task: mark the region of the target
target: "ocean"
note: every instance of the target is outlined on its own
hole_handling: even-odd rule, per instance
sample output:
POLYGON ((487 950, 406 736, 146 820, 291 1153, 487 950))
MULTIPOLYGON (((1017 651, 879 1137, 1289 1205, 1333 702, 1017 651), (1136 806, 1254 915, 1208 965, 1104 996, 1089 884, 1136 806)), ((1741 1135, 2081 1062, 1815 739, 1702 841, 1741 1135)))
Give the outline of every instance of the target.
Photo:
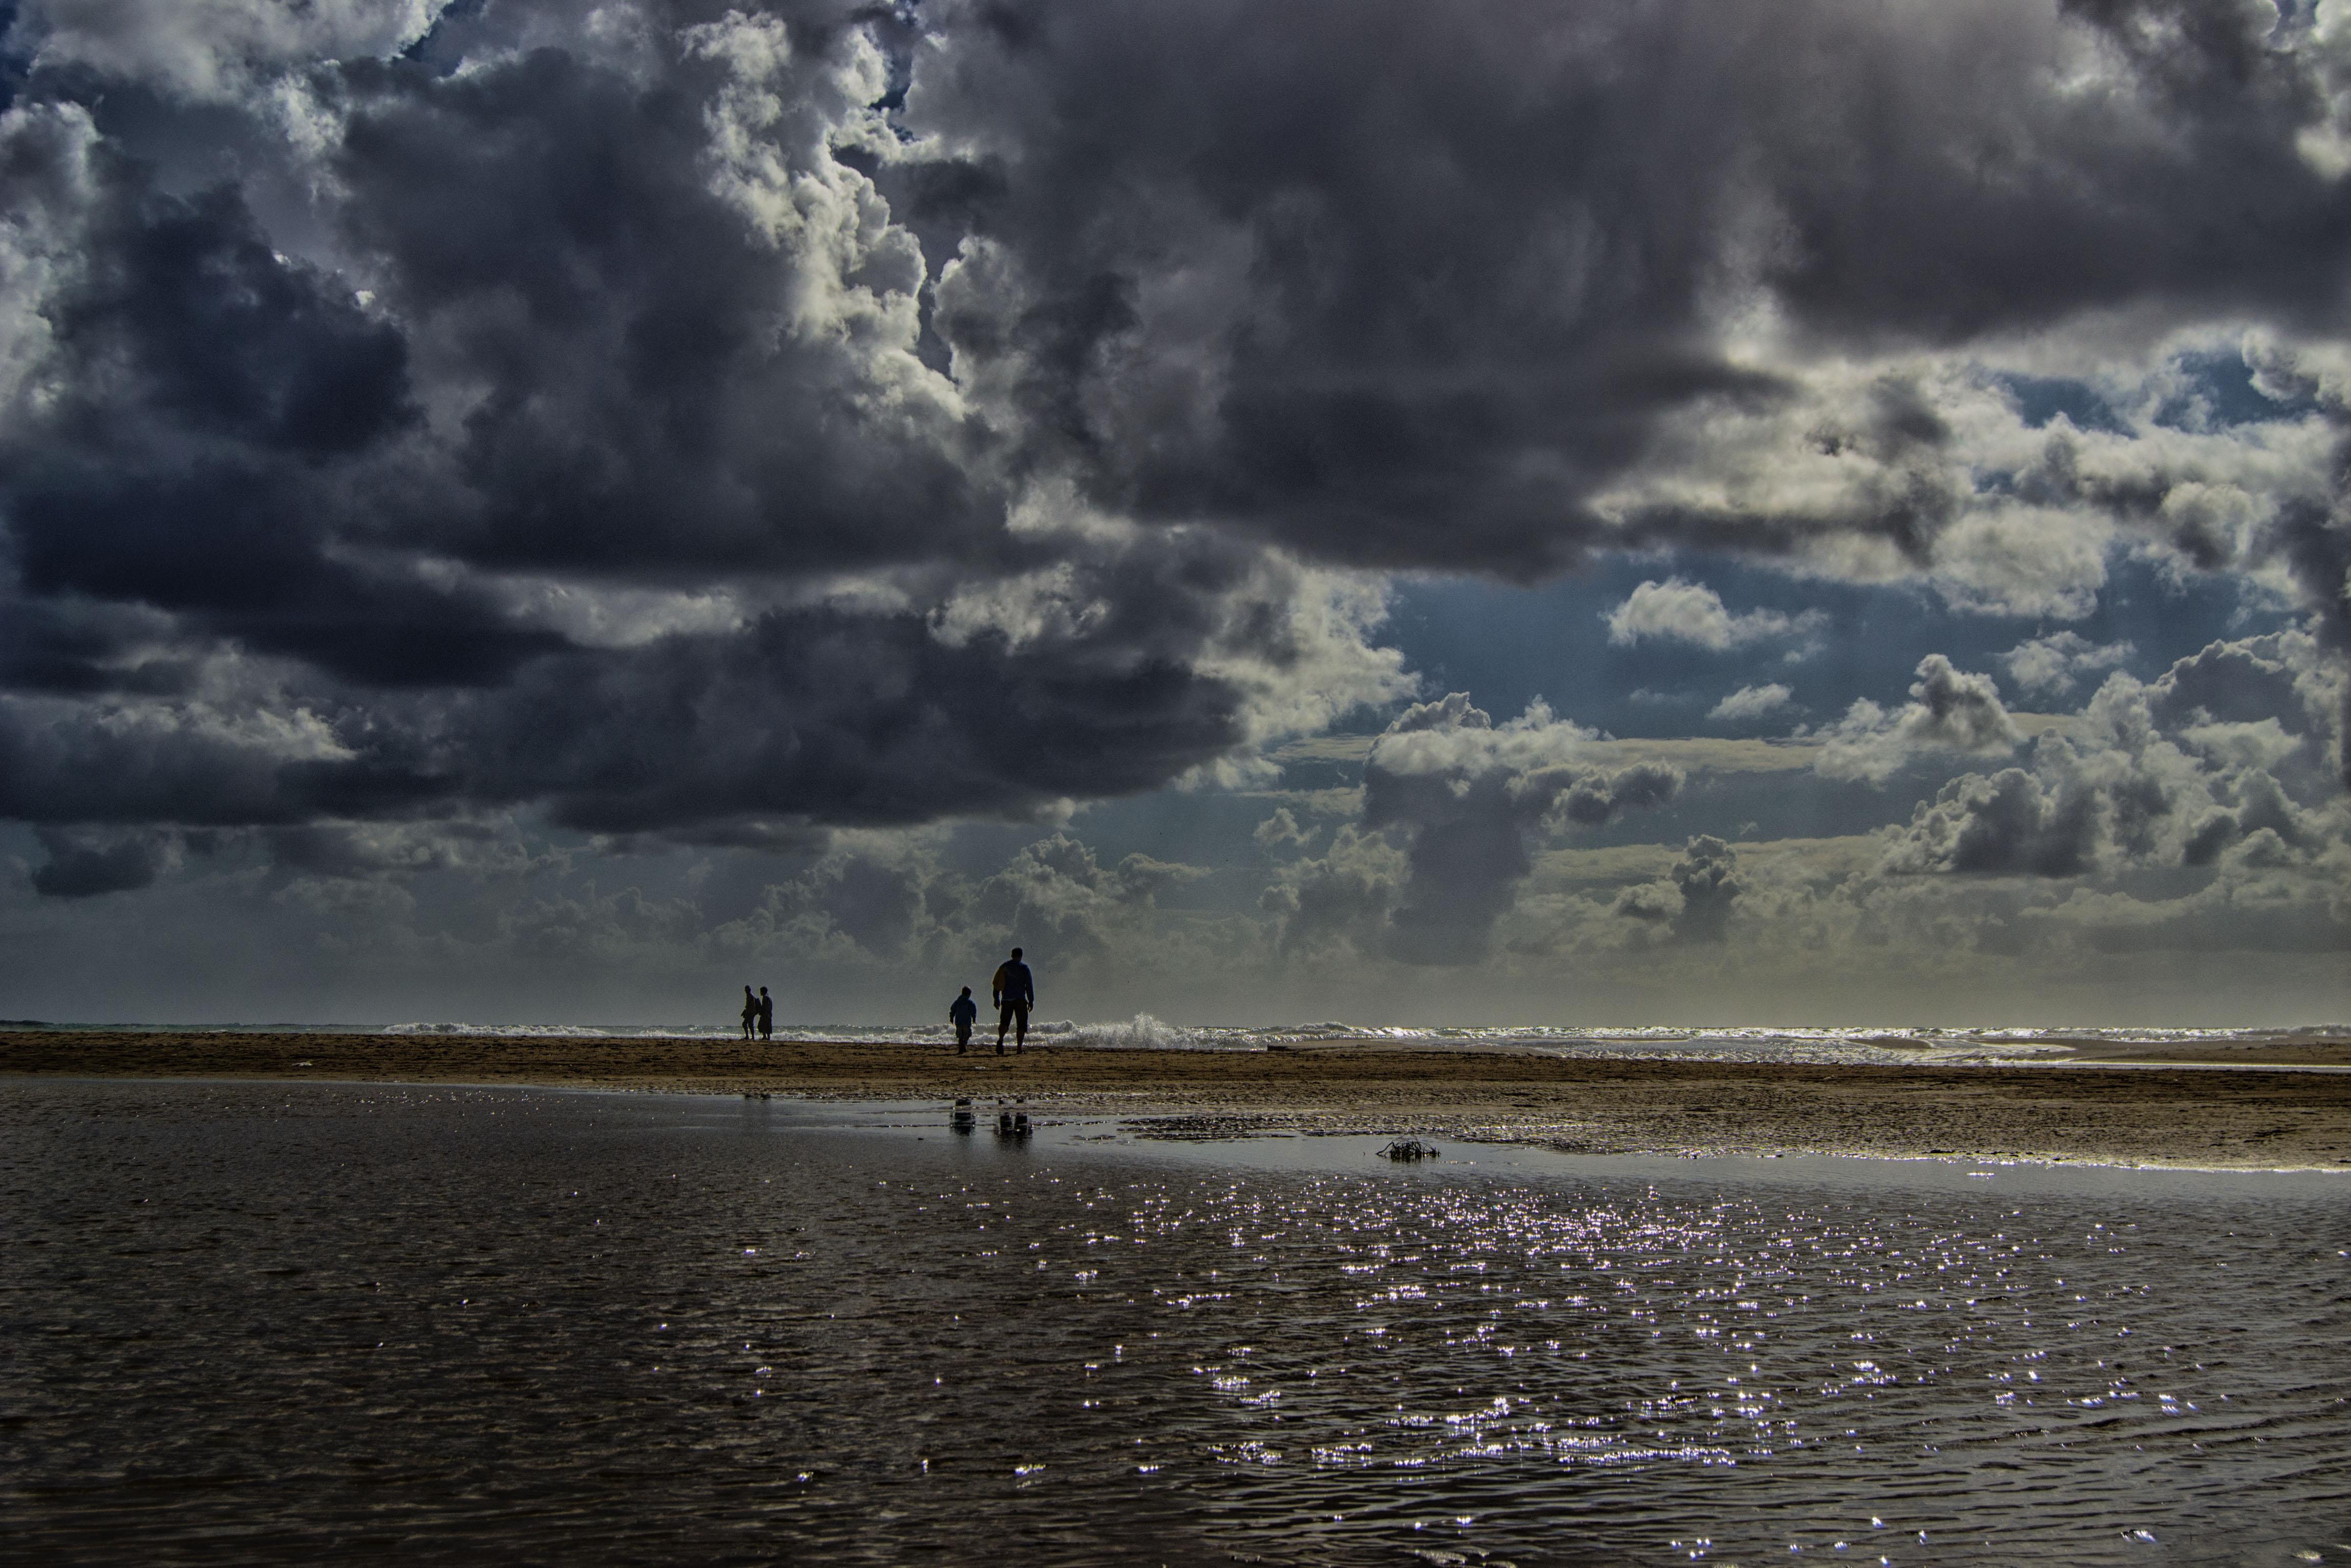
POLYGON ((0 1552, 38 1563, 313 1562, 380 1554, 416 1562, 1593 1564, 1785 1562, 2282 1564, 2351 1559, 2351 1213, 2342 1176, 1803 1158, 1652 1159, 1449 1144, 1415 1165, 1381 1158, 1386 1139, 1292 1136, 1171 1143, 1118 1119, 1038 1120, 1027 1137, 955 1129, 949 1107, 498 1089, 14 1079, 0 1096, 0 1552))
MULTIPOLYGON (((1357 1024, 1341 1020, 1260 1026, 1181 1025, 1140 1013, 1131 1019, 1092 1022, 1040 1018, 1030 1025, 1030 1039, 1064 1048, 1249 1051, 1308 1040, 1405 1045, 1420 1049, 1510 1050, 1573 1057, 1687 1058, 1758 1062, 1945 1065, 2047 1063, 2067 1056, 2072 1042, 2089 1047, 2292 1044, 2351 1037, 2351 1024, 2285 1028, 1938 1027, 1921 1026, 1753 1027, 1424 1026, 1357 1024)), ((737 1037, 738 1023, 500 1023, 407 1020, 384 1023, 69 1024, 40 1027, 134 1029, 184 1034, 242 1031, 302 1033, 474 1036, 518 1040, 629 1039, 726 1040, 737 1037)), ((774 1030, 775 1040, 932 1044, 953 1041, 948 1025, 782 1024, 774 1030)))

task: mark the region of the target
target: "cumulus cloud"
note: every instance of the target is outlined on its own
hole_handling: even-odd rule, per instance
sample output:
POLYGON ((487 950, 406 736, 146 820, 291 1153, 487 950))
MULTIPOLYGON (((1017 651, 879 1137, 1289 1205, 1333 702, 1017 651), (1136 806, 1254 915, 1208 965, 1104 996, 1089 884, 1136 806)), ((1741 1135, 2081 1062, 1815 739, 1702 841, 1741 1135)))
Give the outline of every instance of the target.
POLYGON ((1286 956, 1307 954, 1352 941, 1376 948, 1374 938, 1390 915, 1410 874, 1405 854, 1384 833, 1366 832, 1351 823, 1339 826, 1327 854, 1315 859, 1295 861, 1285 866, 1259 898, 1259 908, 1279 922, 1278 946, 1286 956))
POLYGON ((1260 821, 1253 832, 1254 842, 1270 852, 1289 845, 1302 849, 1317 836, 1319 830, 1302 827, 1288 806, 1277 809, 1272 815, 1260 821))
POLYGON ((1710 835, 1693 835, 1664 878, 1624 888, 1610 905, 1614 915, 1664 927, 1677 941, 1718 944, 1726 943, 1731 907, 1746 889, 1737 874, 1738 852, 1724 841, 1710 835))
POLYGON ((1672 799, 1684 782, 1680 769, 1648 761, 1612 769, 1586 758, 1594 733, 1558 719, 1540 703, 1499 727, 1462 692, 1407 708, 1374 742, 1364 765, 1361 831, 1343 832, 1327 857, 1289 867, 1268 905, 1293 917, 1282 938, 1291 946, 1350 922, 1358 936, 1405 962, 1437 965, 1466 963, 1484 956, 1494 924, 1510 906, 1531 867, 1527 845, 1534 838, 1599 824, 1672 799))
POLYGON ((1945 654, 1934 653, 1922 660, 1909 691, 1913 701, 1891 714, 1869 699, 1856 699, 1842 720, 1827 729, 1816 768, 1825 777, 1882 783, 1920 753, 1988 755, 2011 752, 2022 739, 1990 676, 1958 670, 1945 654))
POLYGON ((1792 699, 1792 689, 1780 682, 1761 685, 1743 685, 1719 701, 1708 714, 1709 719, 1737 723, 1760 719, 1785 707, 1792 699))
POLYGON ((2097 645, 2071 630, 2025 641, 2001 656, 2011 676, 2023 689, 2061 696, 2071 694, 2084 676, 2120 666, 2137 651, 2129 640, 2097 645))
POLYGON ((1946 783, 1932 800, 1920 806, 1885 862, 1890 872, 2022 873, 2045 876, 2070 876, 2090 869, 2096 841, 2098 798, 2076 775, 2048 785, 2023 768, 2009 768, 1991 777, 1970 774, 1946 783))
POLYGON ((1676 923, 1677 934, 1686 940, 1721 943, 1727 939, 1727 926, 1731 906, 1744 890, 1736 874, 1738 854, 1726 841, 1709 835, 1693 835, 1669 873, 1682 898, 1682 907, 1676 923))
POLYGON ((868 970, 903 965, 967 967, 997 961, 1008 943, 1028 946, 1033 960, 1048 969, 1088 962, 1114 948, 1127 950, 1146 945, 1151 914, 1160 894, 1206 874, 1196 867, 1134 852, 1103 865, 1092 846, 1069 832, 1057 832, 1022 847, 991 874, 973 877, 942 863, 935 845, 919 835, 852 831, 841 833, 803 871, 766 889, 754 911, 718 930, 718 940, 734 950, 813 958, 868 970))
POLYGON ((1813 633, 1825 623, 1825 615, 1812 610, 1793 617, 1774 611, 1758 610, 1733 616, 1712 588, 1675 578, 1664 581, 1646 580, 1636 586, 1625 601, 1605 614, 1611 643, 1628 646, 1645 637, 1684 642, 1716 652, 1766 639, 1813 633))
MULTIPOLYGON (((1890 873, 1966 873, 2071 877, 2103 870, 2210 866, 2234 847, 2261 842, 2273 859, 2305 862, 2340 832, 2342 807, 2326 763, 2335 740, 2324 689, 2309 693, 2318 703, 2287 708, 2292 732, 2273 714, 2258 721, 2220 720, 2199 698, 2218 696, 2212 674, 2227 667, 2270 676, 2273 695, 2292 700, 2302 695, 2296 663, 2313 676, 2319 671, 2307 632, 2217 643, 2177 664, 2151 685, 2119 673, 2107 678, 2075 726, 2041 737, 2029 766, 1952 779, 1900 829, 1889 831, 1882 867, 1890 873)), ((2234 702, 2252 698, 2259 685, 2251 680, 2221 685, 2234 702)))

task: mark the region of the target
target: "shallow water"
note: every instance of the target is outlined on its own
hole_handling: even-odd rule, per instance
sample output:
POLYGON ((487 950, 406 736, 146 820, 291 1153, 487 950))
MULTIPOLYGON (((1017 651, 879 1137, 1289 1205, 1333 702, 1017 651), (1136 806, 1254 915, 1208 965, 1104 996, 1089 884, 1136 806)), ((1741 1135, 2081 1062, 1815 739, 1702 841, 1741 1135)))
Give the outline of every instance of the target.
POLYGON ((1045 1127, 1025 1143, 950 1134, 937 1108, 884 1112, 700 1098, 329 1085, 16 1082, 0 1084, 0 1548, 19 1561, 312 1560, 380 1551, 422 1560, 1164 1562, 1577 1563, 1780 1561, 2281 1563, 2351 1558, 2351 1208, 2340 1179, 1825 1160, 1638 1161, 1450 1145, 1434 1166, 1389 1166, 1364 1138, 1144 1143, 1102 1122, 1045 1127))

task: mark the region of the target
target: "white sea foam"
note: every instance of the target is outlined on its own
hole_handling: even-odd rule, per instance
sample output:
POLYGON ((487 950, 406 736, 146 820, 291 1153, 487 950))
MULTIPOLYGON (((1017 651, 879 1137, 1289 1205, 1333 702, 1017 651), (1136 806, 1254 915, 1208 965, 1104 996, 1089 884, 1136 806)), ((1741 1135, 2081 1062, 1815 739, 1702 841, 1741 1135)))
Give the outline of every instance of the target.
MULTIPOLYGON (((2022 1027, 1969 1029, 1918 1026, 1738 1027, 1428 1026, 1327 1021, 1278 1025, 1182 1025, 1139 1012, 1130 1019, 1090 1022, 1037 1019, 1029 1030, 1031 1040, 1060 1048, 1216 1051, 1255 1051, 1319 1040, 1438 1049, 1516 1051, 1563 1056, 1830 1063, 2011 1063, 2065 1058, 2068 1044, 2257 1044, 2344 1037, 2351 1026, 2314 1026, 2296 1029, 2022 1027)), ((428 1036, 478 1036, 520 1040, 643 1039, 728 1040, 740 1034, 737 1024, 484 1024, 453 1021, 419 1021, 391 1025, 384 1032, 428 1036)), ((950 1027, 943 1023, 892 1026, 798 1023, 778 1026, 775 1045, 826 1040, 920 1044, 951 1041, 950 1027)), ((983 1019, 980 1036, 992 1033, 983 1019)))
POLYGON ((1204 1048, 1204 1042, 1197 1032, 1166 1023, 1147 1013, 1137 1013, 1132 1020, 1121 1023, 1077 1024, 1070 1021, 1032 1029, 1030 1034, 1049 1040, 1052 1044, 1106 1049, 1192 1050, 1204 1048))

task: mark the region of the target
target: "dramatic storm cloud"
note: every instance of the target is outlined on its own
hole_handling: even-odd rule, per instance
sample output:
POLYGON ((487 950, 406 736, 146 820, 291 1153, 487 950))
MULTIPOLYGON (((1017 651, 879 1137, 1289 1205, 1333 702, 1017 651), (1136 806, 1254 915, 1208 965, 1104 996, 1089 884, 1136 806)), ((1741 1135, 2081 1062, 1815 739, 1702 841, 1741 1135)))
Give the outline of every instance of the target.
POLYGON ((162 972, 195 970, 203 890, 269 940, 308 932, 321 998, 352 997, 335 956, 704 982, 738 964, 789 956, 893 994, 900 975, 1021 932, 1105 967, 1248 969, 1231 994, 1303 998, 1402 962, 1544 983, 1545 965, 1724 965, 1885 940, 1943 974, 1956 927, 1994 956, 2063 939, 2136 951, 2255 907, 2315 910, 2342 858, 2351 556, 2351 8, 2335 0, 1708 4, 927 0, 886 10, 832 0, 23 0, 0 43, 0 803, 18 971, 135 918, 162 972), (1562 595, 1522 672, 1498 651, 1531 594, 1562 595))
POLYGON ((308 35, 259 24, 199 38, 143 11, 122 19, 152 34, 100 50, 77 12, 27 17, 64 101, 23 101, 0 128, 18 183, 5 505, 16 597, 0 796, 20 818, 238 825, 538 803, 564 823, 697 836, 1002 810, 1152 787, 1301 717, 1311 723, 1398 690, 1393 662, 1362 644, 1377 602, 1261 548, 1192 527, 1138 530, 1007 465, 1007 440, 921 350, 922 248, 853 165, 858 142, 892 140, 876 110, 889 73, 872 32, 831 17, 663 16, 614 36, 558 14, 497 9, 384 61, 289 62, 232 138, 267 173, 179 186, 142 123, 116 133, 67 91, 78 66, 147 64, 158 93, 231 93, 308 35), (268 222, 298 179, 308 200, 268 222))

